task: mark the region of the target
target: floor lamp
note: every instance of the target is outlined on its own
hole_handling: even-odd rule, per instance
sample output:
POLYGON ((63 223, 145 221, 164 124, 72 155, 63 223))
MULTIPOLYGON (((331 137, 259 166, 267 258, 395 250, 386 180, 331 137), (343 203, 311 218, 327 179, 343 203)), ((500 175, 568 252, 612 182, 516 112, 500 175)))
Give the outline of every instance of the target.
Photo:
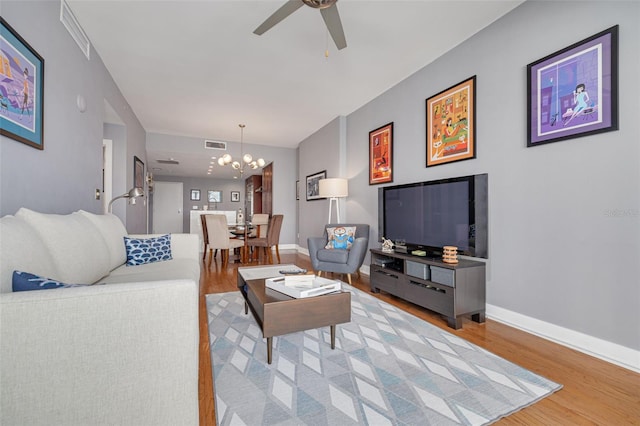
POLYGON ((348 180, 343 178, 330 178, 326 179, 319 180, 319 197, 329 198, 329 208, 328 223, 331 223, 332 209, 332 204, 335 202, 337 213, 337 219, 336 223, 340 223, 340 211, 338 198, 344 198, 348 196, 348 180))
POLYGON ((111 213, 112 211, 112 206, 113 202, 121 198, 127 198, 129 199, 131 204, 135 204, 135 198, 139 197, 144 195, 144 192, 142 188, 134 187, 128 191, 128 193, 123 194, 114 198, 109 202, 108 207, 108 212, 111 213))

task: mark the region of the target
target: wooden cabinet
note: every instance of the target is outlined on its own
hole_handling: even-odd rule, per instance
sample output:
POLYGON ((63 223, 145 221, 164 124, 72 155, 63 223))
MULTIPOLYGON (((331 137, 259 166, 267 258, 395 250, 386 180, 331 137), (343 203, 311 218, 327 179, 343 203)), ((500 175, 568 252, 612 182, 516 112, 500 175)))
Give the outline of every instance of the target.
POLYGON ((376 249, 371 249, 370 281, 371 291, 376 293, 382 290, 413 303, 446 316, 448 325, 456 330, 462 327, 462 316, 470 314, 473 321, 485 322, 486 292, 485 264, 481 262, 461 259, 458 264, 447 264, 438 259, 432 259, 393 252, 389 253, 376 249))
POLYGON ((262 213, 262 175, 254 175, 248 177, 245 181, 245 210, 248 221, 252 219, 253 214, 262 213))
POLYGON ((262 214, 268 214, 270 218, 273 214, 273 209, 272 205, 273 201, 273 163, 270 163, 263 168, 262 177, 262 214))

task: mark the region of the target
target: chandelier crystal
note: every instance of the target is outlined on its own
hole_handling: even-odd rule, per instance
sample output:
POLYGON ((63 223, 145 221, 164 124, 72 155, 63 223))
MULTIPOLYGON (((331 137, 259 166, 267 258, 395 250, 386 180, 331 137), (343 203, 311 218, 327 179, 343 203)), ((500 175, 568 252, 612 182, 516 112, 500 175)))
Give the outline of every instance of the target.
POLYGON ((218 164, 222 166, 230 164, 232 168, 239 171, 240 175, 244 174, 245 167, 253 169, 257 169, 265 166, 265 160, 261 158, 254 160, 251 154, 245 154, 243 148, 243 136, 244 132, 245 124, 239 124, 241 131, 240 148, 241 154, 240 152, 241 161, 237 160, 234 161, 231 155, 227 153, 222 156, 218 159, 218 164))

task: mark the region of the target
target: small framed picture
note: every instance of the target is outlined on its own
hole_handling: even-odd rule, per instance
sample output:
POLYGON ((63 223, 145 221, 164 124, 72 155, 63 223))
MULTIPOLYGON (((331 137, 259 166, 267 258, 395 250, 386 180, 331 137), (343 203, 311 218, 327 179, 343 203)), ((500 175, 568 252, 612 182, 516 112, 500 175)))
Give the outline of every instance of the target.
POLYGON ((201 193, 199 189, 191 189, 190 196, 190 200, 195 201, 200 201, 201 199, 201 193))
POLYGON ((209 203, 218 203, 222 202, 222 192, 218 190, 209 190, 207 195, 209 195, 207 199, 209 203))
POLYGON ((296 186, 295 190, 296 200, 298 200, 300 199, 299 195, 300 189, 300 184, 299 180, 296 180, 296 186))
POLYGON ((393 182, 393 121, 379 128, 369 132, 369 185, 393 182))
POLYGON ((240 200, 240 192, 238 191, 231 191, 231 201, 234 202, 239 202, 240 200))
POLYGON ((310 175, 306 177, 306 201, 314 200, 325 199, 319 195, 319 181, 322 179, 326 179, 327 175, 326 170, 310 175))
POLYGON ((136 156, 134 156, 134 188, 144 188, 144 163, 136 156))

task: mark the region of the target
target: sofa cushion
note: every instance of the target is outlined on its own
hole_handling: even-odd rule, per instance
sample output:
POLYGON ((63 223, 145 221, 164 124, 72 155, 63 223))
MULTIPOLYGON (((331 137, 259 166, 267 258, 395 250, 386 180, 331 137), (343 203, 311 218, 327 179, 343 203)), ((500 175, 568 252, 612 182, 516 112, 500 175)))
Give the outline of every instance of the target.
POLYGON ((162 261, 172 260, 171 247, 171 235, 167 234, 159 237, 145 238, 136 238, 124 237, 127 260, 126 265, 133 266, 162 261))
POLYGON ((110 271, 119 266, 124 264, 126 260, 126 252, 123 237, 127 235, 127 231, 122 222, 118 217, 112 214, 95 214, 81 210, 78 213, 90 220, 96 227, 104 239, 109 249, 110 257, 110 271))
POLYGON ((15 215, 24 220, 34 228, 43 241, 44 245, 50 253, 57 271, 56 275, 43 274, 33 269, 23 268, 15 268, 13 269, 26 270, 44 276, 48 276, 70 284, 82 284, 93 283, 109 273, 110 258, 109 249, 103 237, 90 220, 78 213, 74 213, 66 215, 45 214, 22 208, 15 215))
POLYGON ((199 258, 194 259, 180 258, 176 258, 167 261, 151 263, 140 265, 134 267, 123 265, 114 270, 107 276, 99 280, 98 283, 103 284, 116 284, 133 282, 152 281, 160 281, 184 279, 189 279, 199 283, 200 275, 200 267, 199 258))
POLYGON ((14 216, 9 215, 0 218, 0 293, 12 293, 12 276, 14 270, 25 270, 44 276, 58 278, 58 274, 51 255, 38 234, 27 222, 14 216))
POLYGON ((63 283, 49 278, 45 278, 34 274, 18 271, 14 271, 12 281, 12 287, 14 292, 24 291, 43 290, 74 287, 81 286, 83 285, 72 285, 63 283))
POLYGON ((327 249, 350 249, 354 240, 354 236, 356 232, 356 226, 347 226, 343 227, 339 226, 340 227, 329 227, 326 229, 328 238, 328 241, 325 247, 327 249))

